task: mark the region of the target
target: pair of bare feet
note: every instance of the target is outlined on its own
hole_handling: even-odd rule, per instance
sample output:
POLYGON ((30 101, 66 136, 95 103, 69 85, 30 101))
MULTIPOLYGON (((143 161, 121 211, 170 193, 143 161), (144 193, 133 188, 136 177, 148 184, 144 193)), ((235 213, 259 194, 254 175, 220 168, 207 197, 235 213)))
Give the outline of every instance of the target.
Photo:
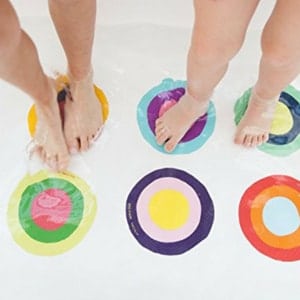
POLYGON ((35 150, 44 162, 54 171, 62 171, 67 169, 71 154, 82 151, 88 150, 101 130, 103 125, 102 108, 95 94, 93 84, 92 73, 89 73, 84 79, 76 80, 69 75, 70 85, 70 92, 66 99, 64 106, 64 117, 62 121, 57 100, 57 94, 56 83, 54 79, 48 78, 45 90, 45 96, 44 101, 36 101, 36 109, 38 120, 36 131, 34 139, 36 145, 35 150))
MULTIPOLYGON (((156 136, 156 140, 159 145, 164 145, 165 150, 168 152, 172 152, 185 134, 197 119, 207 112, 209 101, 207 100, 203 102, 198 101, 189 94, 185 94, 180 100, 179 102, 169 109, 166 113, 156 120, 156 128, 155 132, 156 136)), ((253 91, 245 113, 237 128, 234 140, 235 143, 246 147, 255 147, 260 145, 268 140, 270 130, 278 98, 267 100, 260 97, 253 91)))

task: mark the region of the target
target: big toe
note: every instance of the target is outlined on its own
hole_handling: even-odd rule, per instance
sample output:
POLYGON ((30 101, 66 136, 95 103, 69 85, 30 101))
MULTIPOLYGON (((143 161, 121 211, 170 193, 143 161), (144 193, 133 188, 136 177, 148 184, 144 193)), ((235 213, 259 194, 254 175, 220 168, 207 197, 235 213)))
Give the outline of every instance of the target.
POLYGON ((178 144, 180 140, 180 138, 176 136, 171 137, 165 144, 165 148, 164 146, 165 151, 170 153, 171 151, 172 153, 178 144))
POLYGON ((244 144, 245 138, 245 134, 242 134, 244 133, 238 131, 235 136, 234 141, 235 144, 240 145, 244 144))

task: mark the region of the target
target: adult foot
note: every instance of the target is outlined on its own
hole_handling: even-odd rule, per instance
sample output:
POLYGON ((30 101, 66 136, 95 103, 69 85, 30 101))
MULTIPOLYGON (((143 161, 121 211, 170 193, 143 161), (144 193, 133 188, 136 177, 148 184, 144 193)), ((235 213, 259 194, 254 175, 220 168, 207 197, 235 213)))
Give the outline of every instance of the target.
POLYGON ((234 140, 235 143, 241 145, 248 147, 255 147, 260 145, 268 140, 273 118, 278 101, 279 97, 272 99, 263 99, 260 97, 253 91, 250 99, 245 113, 237 127, 237 128, 234 140))
POLYGON ((156 140, 159 145, 164 145, 165 150, 168 152, 172 152, 180 141, 196 120, 207 112, 209 101, 202 102, 198 101, 188 94, 185 94, 180 100, 160 117, 156 121, 156 126, 155 130, 156 140))
POLYGON ((61 171, 67 168, 69 160, 69 155, 64 137, 60 115, 59 107, 57 101, 57 93, 54 80, 48 77, 45 87, 45 96, 35 102, 37 118, 37 124, 34 139, 36 145, 34 151, 36 151, 43 161, 54 171, 61 171))
POLYGON ((75 153, 79 151, 85 151, 90 147, 92 143, 99 135, 103 126, 103 122, 102 107, 95 93, 91 71, 85 78, 78 80, 69 74, 70 86, 70 93, 66 99, 64 110, 64 132, 68 149, 70 153, 75 153))

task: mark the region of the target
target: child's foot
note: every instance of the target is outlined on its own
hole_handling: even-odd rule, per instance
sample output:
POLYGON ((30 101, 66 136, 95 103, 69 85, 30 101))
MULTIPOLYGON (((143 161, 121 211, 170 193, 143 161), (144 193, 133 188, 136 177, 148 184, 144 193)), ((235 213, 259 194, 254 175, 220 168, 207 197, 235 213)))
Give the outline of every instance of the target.
POLYGON ((69 154, 66 145, 63 133, 62 126, 62 122, 60 116, 59 108, 57 102, 57 95, 54 80, 48 78, 48 92, 45 101, 36 101, 35 105, 38 120, 35 134, 34 139, 36 145, 34 151, 36 151, 44 162, 54 171, 61 171, 66 169, 68 165, 69 159, 69 154))
POLYGON ((274 99, 265 100, 261 98, 254 92, 252 92, 251 98, 250 98, 247 109, 239 124, 238 125, 234 141, 237 144, 242 145, 248 147, 255 147, 260 145, 268 140, 272 122, 279 96, 274 99))
POLYGON ((75 153, 79 151, 86 151, 97 137, 99 135, 103 125, 102 108, 95 93, 93 84, 92 73, 91 71, 83 80, 75 80, 69 75, 70 83, 70 94, 67 98, 64 108, 65 123, 64 124, 64 131, 68 148, 70 153, 75 153))
POLYGON ((196 100, 191 96, 186 93, 178 102, 160 117, 156 121, 156 129, 155 127, 156 140, 159 145, 165 144, 164 148, 168 152, 172 152, 185 134, 191 127, 196 120, 207 112, 208 106, 208 101, 204 102, 200 102, 196 100))

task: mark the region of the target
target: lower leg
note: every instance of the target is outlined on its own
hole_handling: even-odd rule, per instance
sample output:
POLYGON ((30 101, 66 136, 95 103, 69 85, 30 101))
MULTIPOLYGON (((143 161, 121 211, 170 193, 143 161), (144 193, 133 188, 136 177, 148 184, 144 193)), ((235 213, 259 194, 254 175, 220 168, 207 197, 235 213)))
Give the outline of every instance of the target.
POLYGON ((64 129, 68 146, 71 151, 87 150, 94 137, 101 128, 103 124, 101 106, 94 92, 92 66, 91 60, 95 26, 96 10, 96 0, 87 0, 83 1, 77 0, 49 0, 49 9, 68 61, 68 73, 70 81, 70 85, 73 101, 67 101, 65 108, 65 125, 64 129))
POLYGON ((299 14, 300 4, 292 0, 284 1, 277 1, 273 12, 263 31, 262 40, 262 49, 263 55, 260 63, 259 76, 254 88, 245 114, 238 126, 235 138, 235 143, 247 146, 257 146, 268 140, 270 130, 276 106, 281 92, 300 72, 300 40, 298 36, 298 32, 300 28, 299 14))
POLYGON ((247 27, 257 5, 258 0, 247 1, 247 3, 235 0, 223 1, 195 0, 195 21, 191 45, 188 56, 187 73, 187 89, 186 93, 175 106, 174 106, 156 121, 156 136, 158 144, 165 144, 165 151, 172 151, 184 135, 197 119, 207 112, 210 97, 215 87, 223 77, 227 69, 229 61, 236 53, 242 44, 247 27))
POLYGON ((53 81, 45 75, 41 67, 36 49, 30 38, 20 27, 19 21, 13 8, 9 1, 1 1, 0 8, 0 78, 14 85, 30 95, 35 102, 38 116, 38 121, 35 139, 39 146, 39 150, 46 159, 48 164, 54 169, 60 170, 67 167, 68 159, 68 154, 62 131, 58 107, 56 100, 55 86, 53 81))

